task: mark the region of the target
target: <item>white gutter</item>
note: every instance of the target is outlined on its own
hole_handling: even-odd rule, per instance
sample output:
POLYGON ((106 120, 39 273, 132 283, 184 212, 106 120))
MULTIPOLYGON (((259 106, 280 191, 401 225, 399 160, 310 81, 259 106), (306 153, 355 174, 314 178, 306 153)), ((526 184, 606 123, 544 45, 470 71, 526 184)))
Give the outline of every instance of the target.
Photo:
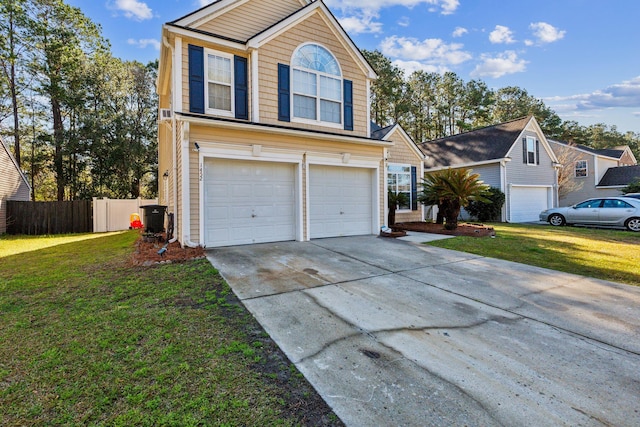
MULTIPOLYGON (((426 173, 443 170, 450 169, 469 168, 473 168, 473 166, 479 166, 497 163, 508 162, 512 160, 510 157, 495 159, 478 162, 462 164, 458 164, 449 166, 441 166, 424 169, 426 173)), ((430 157, 427 154, 425 157, 426 158, 430 157)))

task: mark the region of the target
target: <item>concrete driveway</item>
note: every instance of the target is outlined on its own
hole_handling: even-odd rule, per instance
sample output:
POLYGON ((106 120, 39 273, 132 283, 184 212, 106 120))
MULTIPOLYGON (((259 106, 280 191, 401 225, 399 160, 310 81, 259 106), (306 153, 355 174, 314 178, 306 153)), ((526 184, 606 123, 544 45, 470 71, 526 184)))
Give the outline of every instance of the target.
POLYGON ((365 236, 211 249, 207 256, 258 321, 340 417, 348 426, 477 426, 640 425, 640 287, 627 286, 539 268, 390 239, 365 236))

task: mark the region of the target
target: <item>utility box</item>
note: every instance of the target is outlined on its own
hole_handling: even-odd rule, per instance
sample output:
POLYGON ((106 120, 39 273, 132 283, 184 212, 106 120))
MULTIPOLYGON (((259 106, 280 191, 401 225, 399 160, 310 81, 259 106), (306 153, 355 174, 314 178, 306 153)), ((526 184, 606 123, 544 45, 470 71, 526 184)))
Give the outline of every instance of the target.
POLYGON ((140 207, 144 210, 144 231, 148 233, 162 233, 164 230, 164 223, 165 213, 168 206, 158 205, 148 205, 140 207))

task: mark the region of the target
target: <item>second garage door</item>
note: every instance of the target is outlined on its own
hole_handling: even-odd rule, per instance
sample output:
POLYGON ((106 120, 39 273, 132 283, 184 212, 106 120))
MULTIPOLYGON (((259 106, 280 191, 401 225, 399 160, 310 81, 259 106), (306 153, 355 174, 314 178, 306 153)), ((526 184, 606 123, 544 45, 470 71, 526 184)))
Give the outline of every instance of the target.
POLYGON ((294 240, 296 236, 295 193, 295 170, 293 165, 280 163, 218 159, 205 159, 204 193, 204 217, 205 245, 211 247, 294 240))
POLYGON ((550 189, 546 187, 517 187, 515 186, 511 188, 510 205, 511 214, 510 217, 510 222, 514 223, 531 222, 538 221, 540 212, 550 207, 548 200, 548 193, 550 189))
POLYGON ((309 193, 310 206, 309 210, 310 222, 310 238, 319 238, 343 236, 372 234, 373 210, 373 190, 374 186, 372 169, 311 165, 309 172, 309 193))

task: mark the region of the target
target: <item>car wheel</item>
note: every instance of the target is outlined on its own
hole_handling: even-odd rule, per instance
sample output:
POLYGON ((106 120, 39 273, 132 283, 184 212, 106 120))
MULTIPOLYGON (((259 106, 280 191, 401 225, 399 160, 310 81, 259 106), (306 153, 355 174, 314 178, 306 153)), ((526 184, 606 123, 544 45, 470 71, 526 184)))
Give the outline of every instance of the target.
POLYGON ((551 225, 556 226, 561 226, 565 224, 565 220, 563 216, 559 214, 552 214, 549 218, 548 220, 551 225))
POLYGON ((630 231, 636 232, 640 232, 640 218, 631 218, 627 220, 625 224, 626 228, 630 231))

